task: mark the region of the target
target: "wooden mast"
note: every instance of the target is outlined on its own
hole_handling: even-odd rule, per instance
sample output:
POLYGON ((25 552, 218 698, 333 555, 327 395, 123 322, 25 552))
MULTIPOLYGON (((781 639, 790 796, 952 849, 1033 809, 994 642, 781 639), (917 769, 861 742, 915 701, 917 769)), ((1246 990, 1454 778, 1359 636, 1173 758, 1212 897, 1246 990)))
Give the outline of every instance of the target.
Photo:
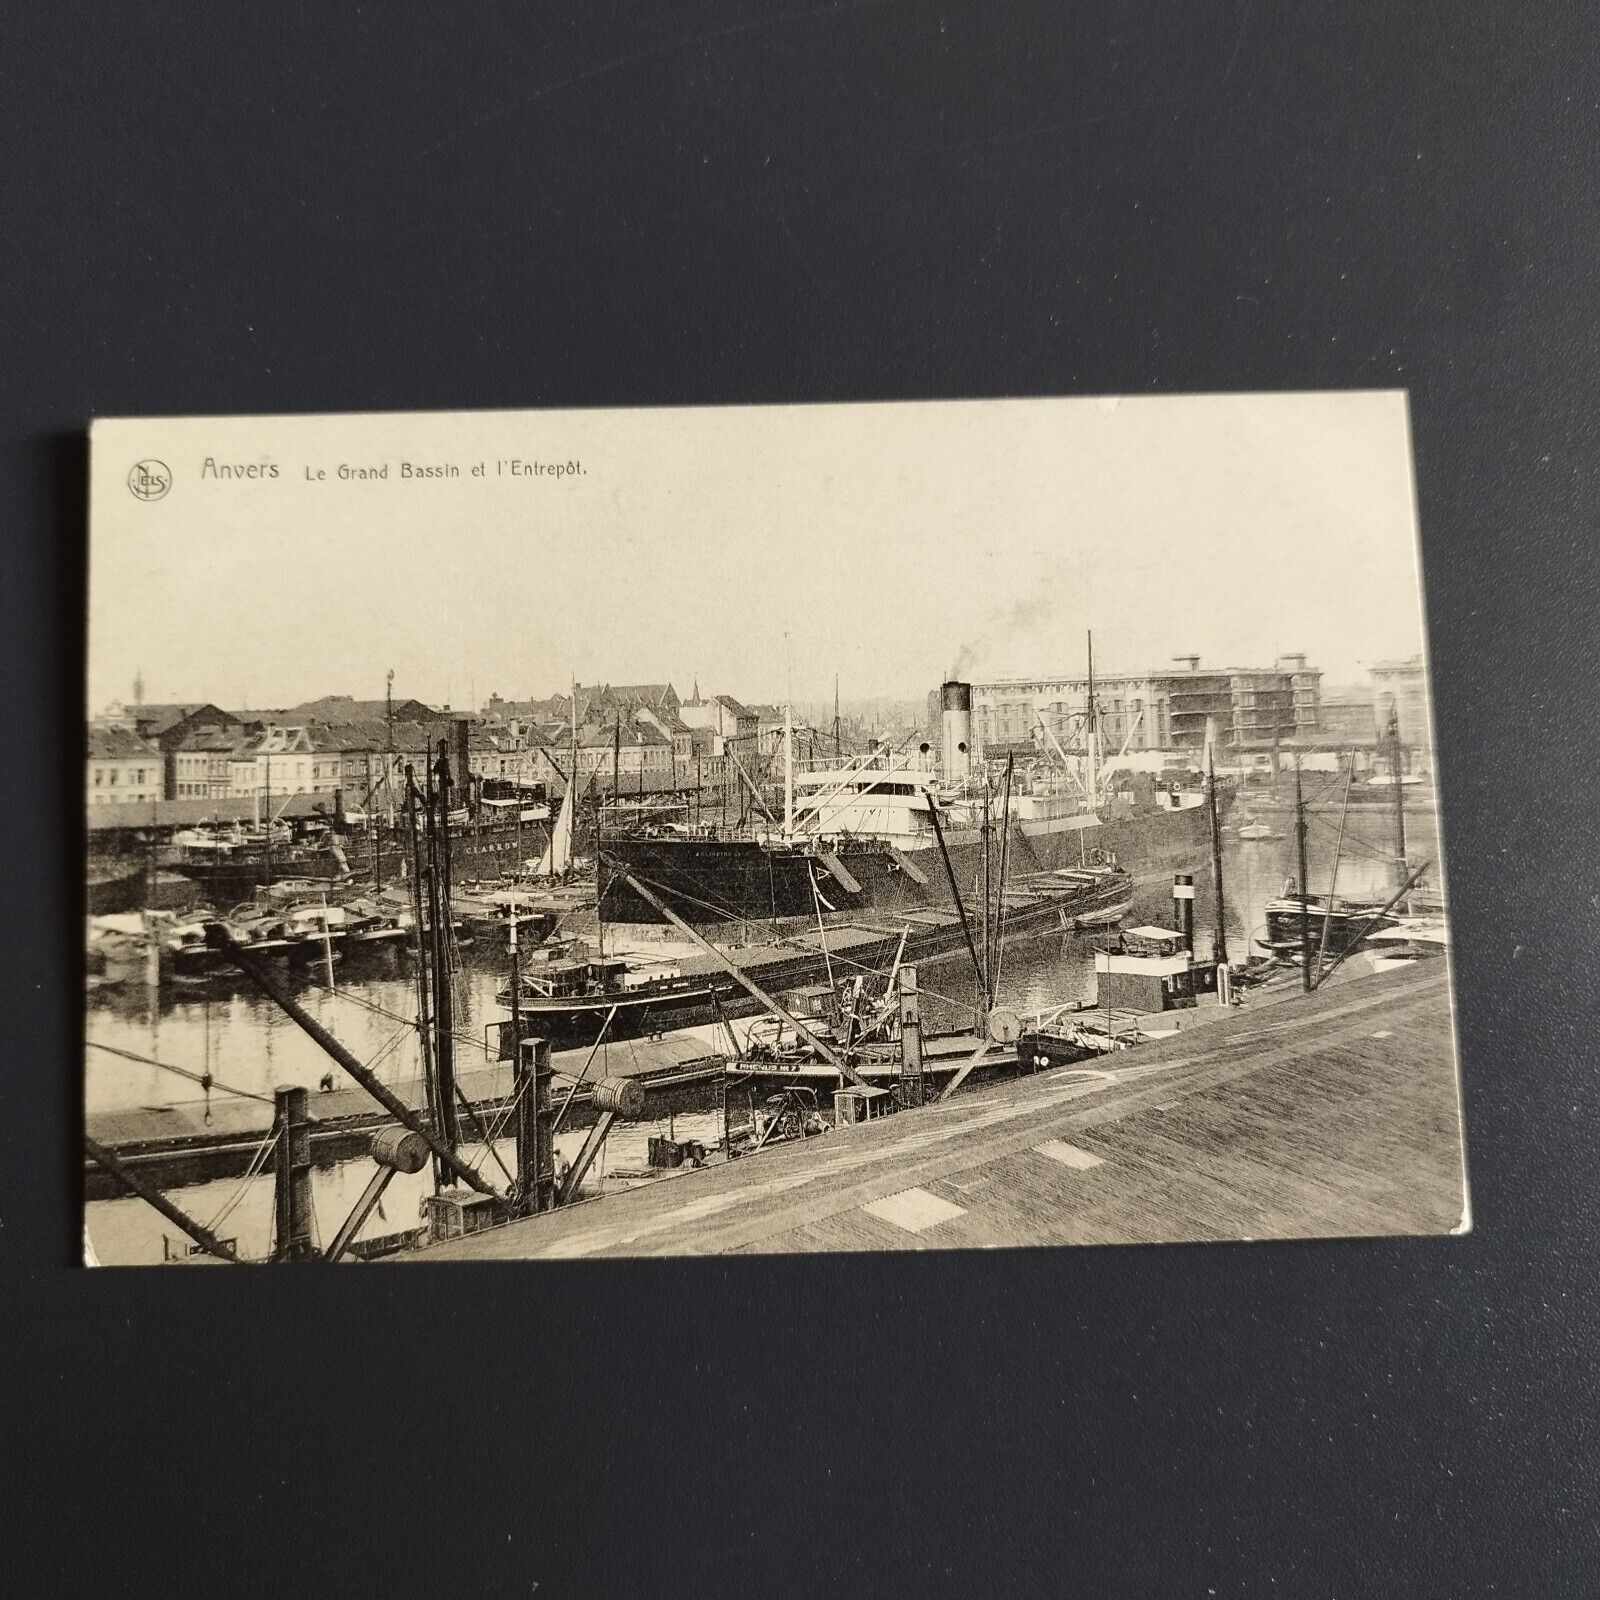
POLYGON ((450 775, 447 740, 439 740, 437 762, 428 769, 428 820, 430 871, 431 946, 433 962, 433 998, 435 1071, 437 1076, 441 1136, 453 1154, 460 1142, 455 1086, 452 975, 449 953, 453 918, 451 897, 449 824, 450 775))
POLYGON ((265 755, 265 786, 266 794, 264 807, 266 832, 265 855, 266 882, 269 886, 273 880, 272 844, 271 770, 270 749, 265 755))
MULTIPOLYGON (((1212 946, 1213 962, 1226 965, 1228 958, 1226 935, 1221 833, 1216 784, 1213 732, 1207 739, 1207 797, 1209 813, 1214 911, 1212 946)), ((1214 730, 1214 722, 1207 725, 1214 730)))
POLYGON ((999 873, 995 899, 995 922, 993 970, 989 988, 992 996, 998 997, 1000 977, 1003 966, 1004 948, 1005 900, 1009 871, 1010 841, 1010 810, 1014 772, 1014 755, 1008 754, 1002 807, 999 873))
MULTIPOLYGON (((434 1064, 428 978, 427 941, 431 935, 428 925, 428 911, 424 901, 422 848, 417 829, 416 786, 413 767, 408 762, 405 767, 404 817, 411 863, 410 883, 416 968, 417 1003, 417 1025, 420 1039, 425 1089, 434 1128, 443 1126, 438 1104, 437 1077, 434 1064)), ((435 1157, 435 1187, 442 1182, 443 1168, 435 1157)))
POLYGON ((786 842, 792 840, 794 832, 794 792, 792 704, 786 701, 785 708, 784 741, 784 766, 785 802, 783 835, 786 842))
POLYGON ((1087 698, 1086 753, 1090 810, 1098 812, 1098 721, 1094 674, 1092 630, 1087 631, 1087 698))
POLYGON ((991 866, 991 819, 988 774, 985 770, 980 833, 982 847, 981 864, 981 899, 983 914, 981 938, 984 979, 982 986, 986 1016, 993 1003, 992 981, 993 969, 992 949, 991 866))
POLYGON ((1315 972, 1313 976, 1313 987, 1320 983, 1333 916, 1337 886, 1337 878, 1342 856, 1342 845, 1348 816, 1350 795, 1354 774, 1354 761, 1352 756, 1351 770, 1347 778, 1333 860, 1327 892, 1325 912, 1319 942, 1315 972))
POLYGON ((1409 871, 1406 835, 1403 778, 1403 751, 1400 740, 1397 706, 1391 706, 1388 733, 1389 750, 1394 791, 1395 853, 1395 882, 1401 897, 1399 904, 1402 915, 1409 912, 1409 871))
POLYGON ((572 796, 572 837, 575 842, 578 822, 577 804, 578 800, 576 789, 577 782, 579 745, 577 683, 574 675, 571 681, 571 753, 569 769, 568 789, 572 796))
POLYGON ((1299 916, 1302 977, 1302 987, 1307 993, 1312 989, 1311 956, 1307 872, 1306 825, 1299 756, 1296 752, 1295 761, 1295 802, 1300 911, 1299 916))

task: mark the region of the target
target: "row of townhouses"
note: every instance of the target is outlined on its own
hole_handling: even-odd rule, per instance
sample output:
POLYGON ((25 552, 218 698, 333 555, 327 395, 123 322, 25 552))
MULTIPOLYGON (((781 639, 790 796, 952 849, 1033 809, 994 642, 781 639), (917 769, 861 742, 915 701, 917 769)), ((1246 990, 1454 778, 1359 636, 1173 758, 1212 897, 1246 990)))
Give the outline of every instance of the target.
POLYGON ((513 702, 494 694, 478 714, 455 713, 414 700, 374 701, 332 695, 283 710, 230 711, 210 703, 114 704, 88 729, 87 804, 238 799, 298 794, 341 795, 346 805, 385 804, 401 796, 406 765, 419 776, 443 739, 456 759, 463 736, 473 777, 515 788, 562 796, 574 767, 580 783, 639 790, 718 786, 771 755, 774 726, 781 741, 782 713, 775 707, 751 708, 726 695, 681 699, 671 684, 576 686, 572 695, 513 702))

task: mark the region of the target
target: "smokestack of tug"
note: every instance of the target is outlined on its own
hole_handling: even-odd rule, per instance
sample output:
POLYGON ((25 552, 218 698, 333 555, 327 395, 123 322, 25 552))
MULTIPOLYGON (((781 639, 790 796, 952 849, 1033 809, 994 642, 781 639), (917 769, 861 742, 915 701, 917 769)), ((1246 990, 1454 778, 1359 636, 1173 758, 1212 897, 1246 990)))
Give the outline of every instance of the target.
POLYGON ((972 763, 972 692, 970 683, 958 681, 946 681, 941 688, 943 747, 943 771, 946 782, 963 780, 970 775, 972 763))
POLYGON ((1195 894, 1193 874, 1178 873, 1174 875, 1172 894, 1177 923, 1182 935, 1183 944, 1192 961, 1195 951, 1194 931, 1195 911, 1195 894))

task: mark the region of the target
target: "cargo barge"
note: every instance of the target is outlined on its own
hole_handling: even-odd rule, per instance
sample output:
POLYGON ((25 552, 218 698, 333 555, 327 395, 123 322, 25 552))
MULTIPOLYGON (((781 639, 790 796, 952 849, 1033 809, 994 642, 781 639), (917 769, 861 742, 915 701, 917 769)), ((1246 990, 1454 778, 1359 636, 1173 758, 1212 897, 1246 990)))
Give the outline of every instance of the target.
MULTIPOLYGON (((558 1047, 640 1037, 757 1013, 761 1004, 709 954, 641 962, 618 958, 563 959, 524 968, 517 1000, 526 1031, 548 1038, 558 1047)), ((897 963, 913 964, 965 950, 975 931, 956 910, 909 906, 892 916, 794 924, 767 942, 728 948, 722 953, 769 993, 778 994, 832 979, 838 973, 888 972, 897 963)), ((1131 904, 1134 886, 1126 871, 1104 865, 1037 875, 1005 893, 1000 938, 1010 938, 1070 930, 1081 920, 1131 904)), ((511 1006, 510 984, 497 995, 501 1005, 511 1006)), ((509 1050, 510 1020, 501 1024, 509 1050)))

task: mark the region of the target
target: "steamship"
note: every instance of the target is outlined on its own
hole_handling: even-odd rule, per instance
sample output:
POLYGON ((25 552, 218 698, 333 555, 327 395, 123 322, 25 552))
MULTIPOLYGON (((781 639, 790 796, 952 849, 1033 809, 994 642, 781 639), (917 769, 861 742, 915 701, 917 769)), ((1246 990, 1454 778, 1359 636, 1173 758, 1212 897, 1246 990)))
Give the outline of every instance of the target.
POLYGON ((792 775, 793 803, 786 825, 761 833, 719 836, 712 830, 664 829, 608 838, 599 887, 603 917, 613 923, 658 923, 665 918, 617 869, 643 882, 683 920, 700 924, 951 906, 956 888, 965 900, 980 894, 986 859, 993 871, 1004 851, 1011 879, 1097 865, 1116 865, 1133 875, 1195 868, 1208 858, 1211 823, 1202 790, 1152 784, 1145 795, 1101 795, 1094 806, 1076 789, 1034 774, 1015 781, 1005 803, 972 773, 970 685, 949 682, 943 689, 943 775, 877 755, 858 763, 792 775))

